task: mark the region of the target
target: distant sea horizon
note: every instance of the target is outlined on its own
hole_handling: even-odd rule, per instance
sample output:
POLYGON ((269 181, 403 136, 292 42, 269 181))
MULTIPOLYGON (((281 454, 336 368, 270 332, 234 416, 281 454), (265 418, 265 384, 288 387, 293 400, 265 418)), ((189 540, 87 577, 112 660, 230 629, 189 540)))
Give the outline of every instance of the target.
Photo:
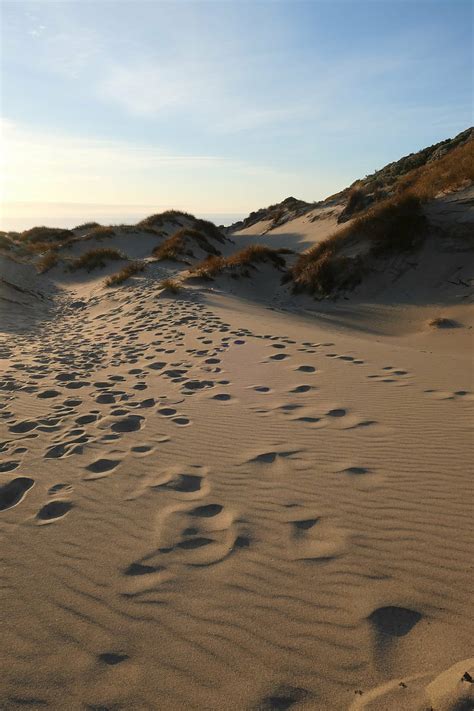
POLYGON ((160 205, 126 205, 87 203, 57 203, 5 202, 0 206, 0 231, 14 231, 21 232, 32 227, 39 226, 73 228, 86 222, 97 222, 104 225, 134 224, 152 214, 162 212, 168 209, 177 209, 192 213, 199 218, 210 220, 217 225, 227 226, 246 217, 250 213, 228 212, 196 211, 180 207, 172 208, 160 205))

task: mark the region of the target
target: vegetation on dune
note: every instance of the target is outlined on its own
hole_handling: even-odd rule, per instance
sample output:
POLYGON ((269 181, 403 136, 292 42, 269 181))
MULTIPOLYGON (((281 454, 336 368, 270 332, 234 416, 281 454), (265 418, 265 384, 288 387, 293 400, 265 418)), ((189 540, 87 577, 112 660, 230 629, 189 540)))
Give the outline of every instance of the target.
POLYGON ((9 251, 13 249, 14 244, 12 240, 4 234, 0 234, 0 249, 4 249, 9 251))
POLYGON ((474 139, 457 147, 436 161, 427 164, 411 171, 401 178, 398 184, 398 192, 403 193, 408 191, 423 201, 436 197, 439 193, 454 191, 469 183, 474 181, 474 139))
POLYGON ((354 220, 342 230, 316 245, 309 251, 301 255, 291 271, 295 291, 305 291, 325 297, 336 290, 355 288, 368 269, 370 258, 384 257, 405 252, 409 252, 421 246, 427 231, 428 224, 419 198, 409 193, 380 202, 371 207, 360 217, 354 220), (354 257, 343 253, 351 247, 360 250, 354 257))
POLYGON ((89 231, 87 235, 87 239, 92 239, 97 238, 95 239, 109 238, 114 237, 116 233, 114 228, 111 226, 103 226, 99 225, 92 228, 90 232, 89 231))
POLYGON ((71 272, 80 269, 85 269, 89 272, 97 268, 104 268, 110 260, 111 261, 126 259, 125 255, 117 249, 109 248, 100 248, 87 251, 71 262, 70 267, 71 272))
POLYGON ((176 210, 168 210, 161 213, 157 213, 149 216, 137 223, 137 227, 143 228, 144 227, 160 227, 166 222, 176 223, 178 217, 182 217, 193 220, 197 219, 192 214, 176 210))
POLYGON ((176 280, 171 278, 168 278, 163 280, 159 283, 159 287, 164 291, 174 294, 176 294, 182 291, 182 287, 180 283, 176 280))
POLYGON ((40 258, 36 264, 36 267, 39 274, 43 274, 45 273, 58 264, 59 259, 57 250, 53 248, 44 253, 40 258))
POLYGON ((345 197, 347 201, 343 210, 339 216, 338 221, 345 222, 366 209, 373 204, 391 197, 409 192, 423 201, 432 199, 442 192, 454 191, 474 181, 474 129, 469 129, 453 139, 442 142, 405 157, 387 166, 364 179, 356 181, 352 186, 335 197, 345 197))
POLYGON ((270 263, 278 269, 284 269, 286 266, 286 261, 282 255, 291 253, 291 250, 273 249, 265 245, 251 245, 227 257, 217 256, 210 256, 195 266, 190 272, 190 276, 199 278, 212 279, 219 274, 228 271, 233 272, 240 268, 242 276, 250 276, 249 267, 253 267, 258 263, 270 263))
POLYGON ((184 257, 194 257, 192 246, 200 247, 203 251, 216 256, 220 254, 219 250, 211 243, 206 235, 197 230, 189 228, 182 228, 166 239, 152 251, 152 255, 159 261, 167 260, 182 261, 184 257))
POLYGON ((325 297, 339 289, 353 288, 368 269, 371 258, 382 258, 412 251, 421 247, 428 232, 429 224, 422 205, 442 193, 457 190, 474 181, 474 139, 457 145, 439 157, 431 148, 395 163, 378 173, 378 182, 373 179, 355 184, 348 195, 347 205, 339 221, 353 219, 343 230, 325 240, 300 256, 291 273, 295 291, 305 290, 325 297), (349 257, 343 253, 350 246, 360 251, 356 257, 349 257), (391 191, 390 197, 379 198, 385 194, 383 190, 388 184, 391 191), (433 154, 437 159, 428 160, 433 154))
POLYGON ((191 214, 186 212, 174 210, 169 210, 162 213, 158 213, 150 216, 139 222, 135 226, 143 230, 148 228, 156 229, 168 222, 176 225, 180 224, 178 217, 192 224, 191 228, 200 232, 209 237, 223 243, 225 238, 217 226, 210 221, 198 218, 191 214))
POLYGON ((39 226, 23 231, 20 235, 20 239, 29 243, 38 243, 61 242, 74 238, 74 233, 70 230, 59 228, 52 228, 43 226, 39 226))
POLYGON ((109 287, 114 286, 120 285, 126 281, 132 276, 138 273, 143 272, 146 266, 144 261, 137 260, 129 263, 124 268, 117 272, 111 275, 105 279, 105 285, 109 287))
POLYGON ((87 222, 79 225, 73 228, 73 230, 78 230, 91 229, 101 227, 99 223, 92 221, 91 222, 87 222))

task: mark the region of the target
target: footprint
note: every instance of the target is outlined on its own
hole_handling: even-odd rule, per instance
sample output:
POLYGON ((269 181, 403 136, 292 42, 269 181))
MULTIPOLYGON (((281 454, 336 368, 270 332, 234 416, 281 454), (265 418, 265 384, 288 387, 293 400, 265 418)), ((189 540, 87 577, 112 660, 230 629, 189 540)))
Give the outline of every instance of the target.
POLYGON ((131 415, 124 417, 113 423, 111 428, 114 432, 121 433, 125 433, 137 431, 141 429, 142 425, 143 417, 136 415, 131 415))
POLYGON ((190 420, 186 417, 184 416, 180 416, 179 417, 175 417, 172 421, 179 426, 186 426, 190 424, 190 420))
POLYGON ((130 658, 127 654, 120 652, 106 652, 98 655, 98 660, 108 665, 114 666, 123 662, 130 658))
POLYGON ((176 410, 172 408, 166 408, 166 407, 158 410, 158 414, 159 414, 164 417, 170 417, 176 414, 176 410))
POLYGON ((408 634, 418 622, 422 619, 422 615, 418 612, 407 608, 392 606, 377 608, 367 618, 377 635, 383 635, 389 637, 402 637, 408 634))
POLYGON ((87 471, 92 473, 83 478, 86 480, 95 480, 106 476, 120 464, 120 460, 116 460, 101 458, 92 463, 85 467, 87 471))
POLYGON ((28 491, 35 483, 33 479, 26 477, 19 477, 14 479, 0 487, 0 511, 2 511, 13 507, 22 501, 28 491))
POLYGON ((311 390, 313 388, 309 385, 300 385, 289 391, 291 393, 305 393, 311 390))
POLYGON ((73 485, 66 483, 59 483, 52 486, 48 491, 48 495, 52 496, 68 494, 72 493, 73 489, 73 485))
POLYGON ((256 711, 285 711, 295 705, 309 698, 310 694, 306 689, 300 687, 296 687, 288 685, 280 685, 272 692, 256 704, 256 711))
POLYGON ((73 504, 69 501, 61 500, 50 502, 43 506, 37 514, 36 518, 42 523, 50 523, 62 518, 73 508, 73 504))
POLYGON ((18 468, 18 467, 20 463, 18 460, 11 460, 1 463, 0 464, 0 473, 4 473, 12 471, 18 468))
POLYGON ((330 410, 326 415, 332 417, 336 418, 343 417, 348 413, 345 409, 341 408, 337 408, 337 409, 330 410))
POLYGON ((290 451, 271 451, 262 453, 248 460, 249 463, 254 463, 270 464, 275 462, 278 457, 286 458, 296 454, 301 450, 292 450, 290 451))
POLYGON ((302 365, 298 367, 297 366, 296 371, 298 371, 308 373, 314 373, 316 370, 316 368, 312 366, 306 365, 302 365))

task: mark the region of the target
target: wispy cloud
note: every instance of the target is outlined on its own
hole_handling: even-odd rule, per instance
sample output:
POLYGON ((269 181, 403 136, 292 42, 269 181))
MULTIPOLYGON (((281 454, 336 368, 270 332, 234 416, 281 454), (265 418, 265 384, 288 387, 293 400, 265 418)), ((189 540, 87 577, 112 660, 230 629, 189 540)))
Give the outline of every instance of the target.
POLYGON ((156 203, 177 205, 200 211, 206 210, 243 211, 257 199, 266 202, 282 184, 294 184, 297 178, 294 174, 264 165, 217 155, 182 154, 170 153, 153 145, 123 141, 92 140, 86 137, 65 135, 37 130, 4 119, 0 125, 1 148, 5 181, 3 196, 5 201, 85 202, 149 204, 156 203))

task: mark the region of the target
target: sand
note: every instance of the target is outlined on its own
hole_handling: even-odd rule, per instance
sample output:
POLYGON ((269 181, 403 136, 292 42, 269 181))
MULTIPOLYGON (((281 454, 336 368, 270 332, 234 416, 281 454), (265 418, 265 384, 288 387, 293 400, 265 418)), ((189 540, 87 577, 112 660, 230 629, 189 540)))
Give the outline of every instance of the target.
MULTIPOLYGON (((360 302, 354 317, 354 304, 326 306, 317 314, 298 299, 283 310, 279 300, 260 298, 259 291, 190 286, 176 296, 160 294, 153 270, 117 290, 104 290, 100 279, 37 281, 26 267, 22 283, 42 298, 4 286, 1 343, 0 604, 2 627, 0 709, 250 709, 341 709, 466 711, 473 708, 472 611, 472 415, 474 407, 472 360, 472 306, 446 301, 447 316, 455 310, 463 328, 435 329, 426 324, 445 302, 360 302)), ((311 232, 287 225, 306 247, 311 232)), ((334 225, 316 223, 316 241, 334 225)), ((19 280, 23 268, 10 266, 9 278, 19 280)))

